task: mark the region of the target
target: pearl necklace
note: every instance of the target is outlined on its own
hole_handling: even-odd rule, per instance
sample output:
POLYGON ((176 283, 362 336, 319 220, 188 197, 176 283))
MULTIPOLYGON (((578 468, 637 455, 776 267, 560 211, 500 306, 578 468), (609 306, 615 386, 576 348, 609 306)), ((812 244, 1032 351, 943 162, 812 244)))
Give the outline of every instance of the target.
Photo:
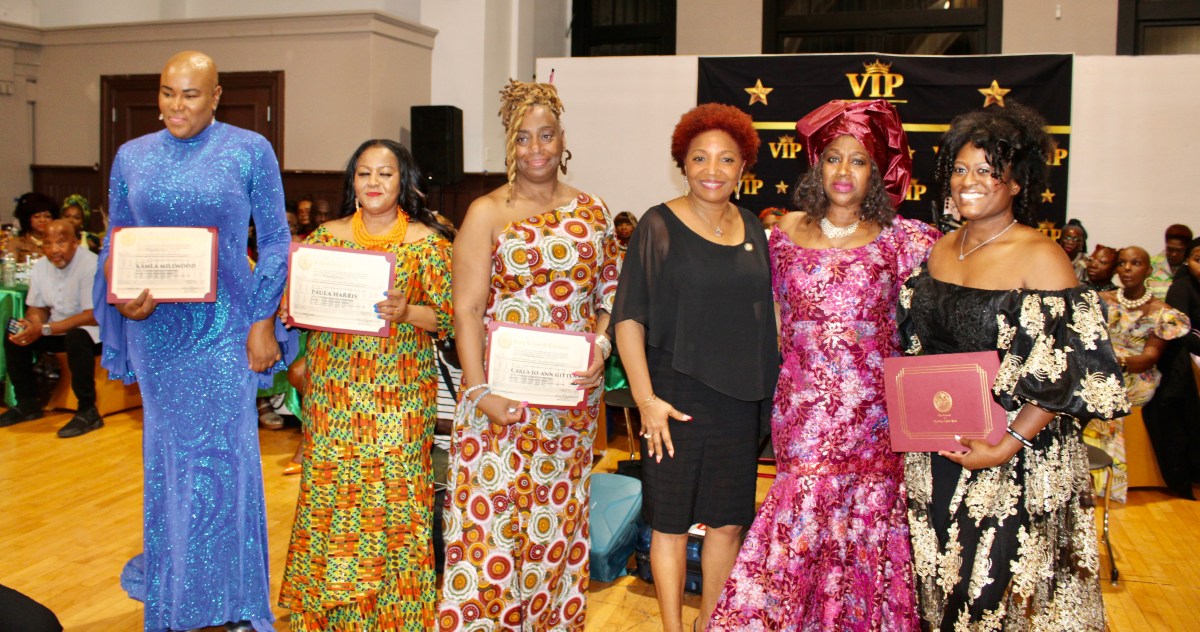
POLYGON ((1129 299, 1124 296, 1123 289, 1116 292, 1117 299, 1120 305, 1127 310, 1133 310, 1141 307, 1153 299, 1153 294, 1146 290, 1143 291, 1143 295, 1137 299, 1129 299))
POLYGON ((723 222, 725 216, 725 212, 727 206, 721 210, 721 218, 716 226, 695 209, 691 202, 690 195, 687 199, 689 209, 703 221, 710 226, 717 237, 722 237, 724 233, 719 224, 723 222))
POLYGON ((858 230, 860 219, 851 224, 843 227, 839 227, 831 223, 827 217, 822 217, 819 222, 819 226, 823 234, 830 240, 846 238, 854 234, 858 230))
POLYGON ((967 252, 963 253, 963 246, 966 240, 969 228, 969 224, 963 229, 964 233, 959 245, 959 251, 958 260, 962 260, 969 255, 1001 236, 1018 223, 1015 219, 1007 227, 991 237, 977 245, 967 252))

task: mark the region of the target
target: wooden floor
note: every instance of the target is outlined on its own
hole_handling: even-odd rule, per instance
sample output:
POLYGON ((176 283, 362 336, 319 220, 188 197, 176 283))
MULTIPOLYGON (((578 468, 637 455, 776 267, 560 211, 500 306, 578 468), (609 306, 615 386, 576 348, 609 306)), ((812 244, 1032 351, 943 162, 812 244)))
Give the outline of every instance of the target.
MULTIPOLYGON (((0 430, 0 582, 35 598, 54 610, 68 632, 104 632, 141 630, 141 604, 129 599, 117 584, 122 565, 141 549, 141 410, 109 416, 103 429, 78 438, 59 440, 54 433, 69 417, 62 413, 0 430)), ((1103 587, 1110 628, 1119 631, 1200 630, 1200 503, 1180 500, 1153 490, 1133 490, 1128 505, 1116 505, 1111 520, 1121 579, 1116 588, 1105 580, 1103 587)), ((298 429, 262 433, 273 595, 277 595, 299 479, 279 475, 299 439, 298 429)), ((631 576, 609 584, 593 583, 588 606, 588 630, 632 632, 660 630, 652 586, 631 576)), ((597 471, 613 471, 625 438, 619 436, 597 471)), ((697 597, 687 596, 684 621, 689 624, 696 615, 697 597)), ((278 631, 287 632, 286 611, 276 609, 278 631)), ((770 481, 763 479, 759 492, 764 492, 770 481)))

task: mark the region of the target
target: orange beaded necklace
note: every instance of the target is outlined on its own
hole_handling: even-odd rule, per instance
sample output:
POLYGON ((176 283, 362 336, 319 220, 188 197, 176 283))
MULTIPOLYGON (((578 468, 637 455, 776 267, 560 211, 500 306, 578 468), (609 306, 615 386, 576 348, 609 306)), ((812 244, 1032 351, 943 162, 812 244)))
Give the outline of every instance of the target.
POLYGON ((386 250, 388 246, 399 244, 403 242, 408 226, 408 217, 401 207, 397 207, 397 215, 395 223, 382 235, 373 235, 367 229, 363 221, 361 208, 354 213, 351 220, 353 235, 357 243, 370 250, 386 250))

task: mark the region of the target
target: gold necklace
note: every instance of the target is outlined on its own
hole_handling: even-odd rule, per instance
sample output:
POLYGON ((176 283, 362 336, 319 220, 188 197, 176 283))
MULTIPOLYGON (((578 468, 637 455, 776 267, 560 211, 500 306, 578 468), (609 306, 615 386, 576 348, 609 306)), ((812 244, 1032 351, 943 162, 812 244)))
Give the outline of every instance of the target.
POLYGON ((363 213, 361 208, 354 213, 351 220, 353 235, 357 243, 370 250, 386 250, 388 246, 403 243, 408 225, 408 219, 406 214, 401 208, 397 206, 397 216, 395 221, 383 235, 373 235, 366 228, 363 219, 363 213))

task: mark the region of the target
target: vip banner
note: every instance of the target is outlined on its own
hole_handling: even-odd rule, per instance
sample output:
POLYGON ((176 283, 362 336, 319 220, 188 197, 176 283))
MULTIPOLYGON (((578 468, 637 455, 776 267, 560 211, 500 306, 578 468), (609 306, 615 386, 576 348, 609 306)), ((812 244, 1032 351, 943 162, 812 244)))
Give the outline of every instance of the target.
POLYGON ((1072 68, 1071 55, 951 56, 903 56, 872 54, 762 56, 700 59, 697 103, 717 102, 735 106, 752 115, 762 143, 755 168, 742 176, 740 204, 757 212, 769 207, 790 208, 790 196, 797 179, 807 168, 807 160, 794 128, 798 118, 832 99, 855 100, 885 99, 896 105, 909 139, 913 161, 913 179, 899 213, 907 217, 933 222, 938 191, 932 177, 939 140, 955 115, 987 107, 1002 107, 1013 99, 1038 111, 1045 118, 1058 148, 1051 160, 1048 185, 1034 214, 1042 229, 1054 237, 1065 220, 1069 157, 1072 68))

